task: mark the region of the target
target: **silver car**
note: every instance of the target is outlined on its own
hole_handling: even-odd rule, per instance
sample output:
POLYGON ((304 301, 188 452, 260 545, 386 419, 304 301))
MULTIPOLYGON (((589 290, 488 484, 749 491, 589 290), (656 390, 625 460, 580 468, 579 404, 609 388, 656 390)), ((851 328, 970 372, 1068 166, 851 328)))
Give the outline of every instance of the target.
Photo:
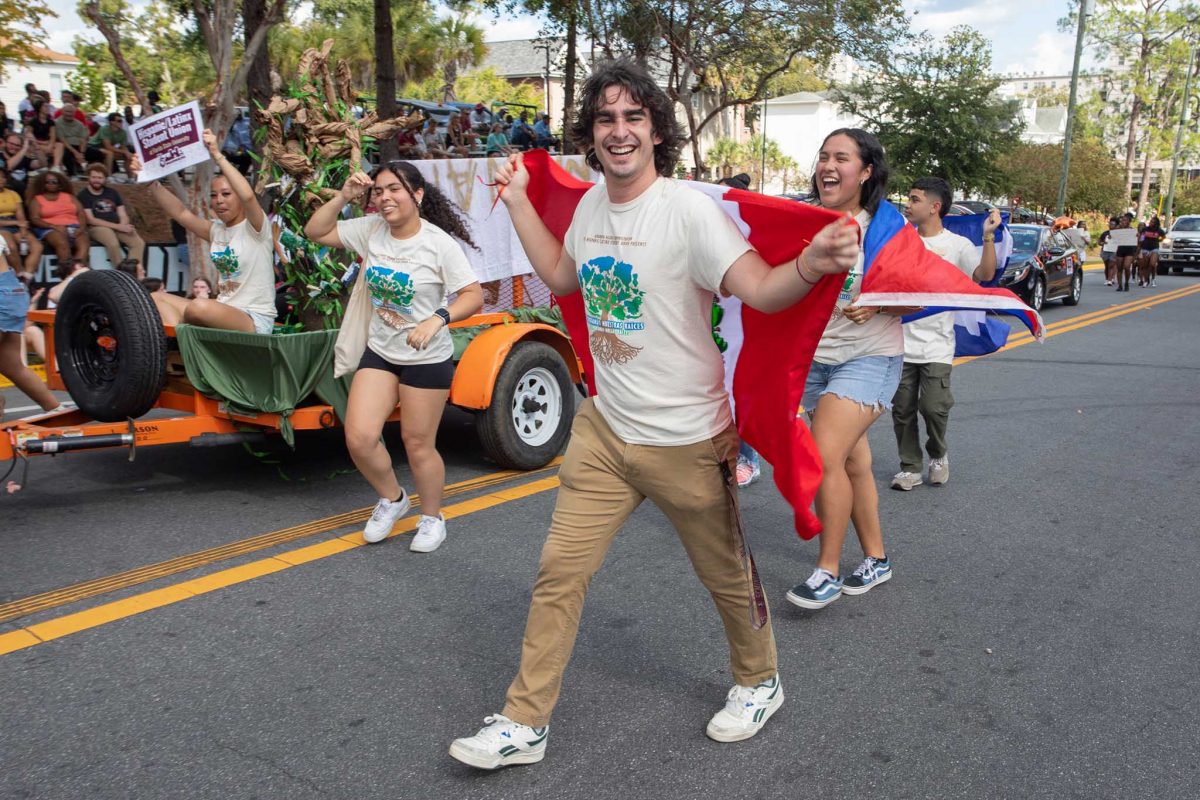
POLYGON ((1177 218, 1167 235, 1162 239, 1159 250, 1158 274, 1166 274, 1169 268, 1181 273, 1185 268, 1200 269, 1200 215, 1185 215, 1177 218))

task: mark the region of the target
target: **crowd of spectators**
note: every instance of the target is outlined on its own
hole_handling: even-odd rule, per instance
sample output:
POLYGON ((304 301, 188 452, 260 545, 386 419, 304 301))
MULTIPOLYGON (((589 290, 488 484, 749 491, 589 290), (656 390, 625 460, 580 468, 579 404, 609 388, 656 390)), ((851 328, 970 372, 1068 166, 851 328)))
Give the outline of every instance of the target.
POLYGON ((481 102, 469 111, 453 111, 441 122, 438 115, 425 114, 426 118, 420 129, 406 129, 398 132, 396 140, 400 156, 406 159, 473 157, 503 155, 535 148, 554 149, 560 146, 560 141, 552 132, 550 115, 540 111, 534 113, 531 121, 529 110, 521 110, 515 118, 505 107, 490 112, 481 102))

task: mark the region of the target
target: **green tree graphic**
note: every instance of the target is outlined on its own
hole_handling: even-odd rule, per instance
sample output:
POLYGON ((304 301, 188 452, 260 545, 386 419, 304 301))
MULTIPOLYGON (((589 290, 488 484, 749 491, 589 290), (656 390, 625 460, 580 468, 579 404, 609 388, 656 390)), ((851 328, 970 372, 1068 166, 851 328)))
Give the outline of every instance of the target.
POLYGON ((410 276, 404 272, 389 270, 379 267, 373 267, 368 270, 367 281, 373 294, 384 302, 402 308, 410 307, 415 295, 415 287, 410 276))
POLYGON ((720 335, 720 325, 724 317, 724 310, 715 296, 714 296, 711 315, 712 335, 715 343, 721 353, 725 353, 729 346, 727 341, 720 335))
POLYGON ((584 296, 585 308, 590 315, 599 319, 599 328, 590 335, 589 342, 594 357, 606 364, 625 363, 643 349, 623 341, 619 334, 604 329, 604 323, 611 319, 626 321, 640 319, 644 292, 638 288, 638 278, 630 265, 610 257, 601 257, 584 264, 580 271, 580 281, 584 296))
POLYGON ((224 250, 218 253, 212 253, 211 258, 214 266, 223 278, 227 278, 232 276, 237 273, 239 265, 238 258, 236 254, 228 245, 224 250))

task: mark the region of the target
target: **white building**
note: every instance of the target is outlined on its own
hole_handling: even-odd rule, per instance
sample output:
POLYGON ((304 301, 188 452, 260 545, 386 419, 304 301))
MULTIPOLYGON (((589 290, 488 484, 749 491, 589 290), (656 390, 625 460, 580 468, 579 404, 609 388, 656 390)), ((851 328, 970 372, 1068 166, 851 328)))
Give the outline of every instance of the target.
POLYGON ((847 113, 833 100, 831 92, 798 92, 766 100, 763 104, 762 131, 767 139, 776 141, 784 154, 794 159, 806 173, 811 174, 822 141, 833 130, 845 127, 862 127, 862 119, 847 113))
POLYGON ((4 63, 4 76, 0 80, 0 100, 4 103, 9 117, 16 118, 18 103, 27 96, 24 87, 28 83, 32 83, 40 90, 49 90, 54 106, 59 105, 61 91, 68 88, 67 79, 80 62, 74 55, 60 53, 35 46, 35 59, 24 65, 12 63, 4 63))

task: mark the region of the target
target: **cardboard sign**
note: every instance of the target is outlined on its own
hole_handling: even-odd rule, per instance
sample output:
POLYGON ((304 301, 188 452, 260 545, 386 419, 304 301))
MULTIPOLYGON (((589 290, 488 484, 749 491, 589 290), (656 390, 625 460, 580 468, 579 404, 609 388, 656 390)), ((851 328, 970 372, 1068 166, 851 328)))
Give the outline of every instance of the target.
POLYGON ((139 183, 149 182, 179 171, 193 165, 206 162, 210 157, 202 141, 203 124, 199 103, 193 102, 164 111, 134 123, 130 128, 131 139, 142 166, 138 179, 139 183))

